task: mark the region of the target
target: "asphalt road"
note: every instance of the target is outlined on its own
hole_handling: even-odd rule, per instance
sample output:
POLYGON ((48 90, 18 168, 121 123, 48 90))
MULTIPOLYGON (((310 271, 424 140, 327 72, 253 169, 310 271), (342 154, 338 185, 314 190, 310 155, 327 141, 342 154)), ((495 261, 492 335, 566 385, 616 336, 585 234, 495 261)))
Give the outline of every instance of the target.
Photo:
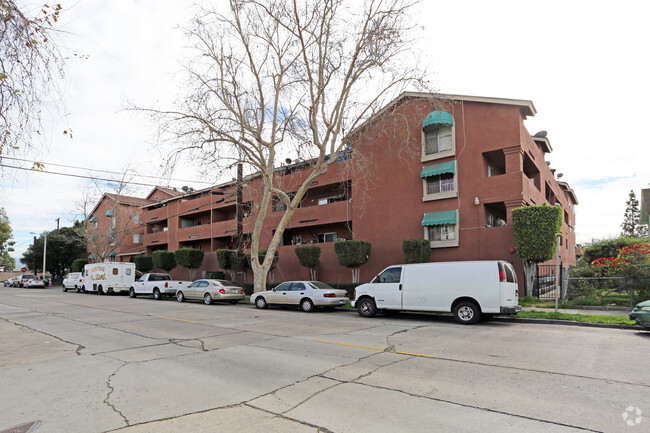
POLYGON ((414 314, 364 319, 351 310, 304 312, 279 309, 258 310, 249 304, 208 306, 197 303, 72 293, 57 289, 0 289, 0 431, 22 423, 41 419, 37 433, 148 432, 479 432, 633 432, 650 431, 650 331, 493 322, 464 327, 442 317, 414 314))

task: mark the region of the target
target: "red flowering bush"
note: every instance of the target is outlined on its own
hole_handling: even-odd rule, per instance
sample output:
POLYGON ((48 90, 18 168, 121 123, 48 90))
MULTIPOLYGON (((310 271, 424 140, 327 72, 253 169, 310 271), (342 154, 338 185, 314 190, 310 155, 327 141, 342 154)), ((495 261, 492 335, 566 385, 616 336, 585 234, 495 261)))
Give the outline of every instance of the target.
POLYGON ((615 257, 603 257, 593 261, 591 264, 595 271, 597 276, 602 277, 610 277, 618 275, 624 270, 626 265, 628 265, 627 261, 621 258, 615 257))

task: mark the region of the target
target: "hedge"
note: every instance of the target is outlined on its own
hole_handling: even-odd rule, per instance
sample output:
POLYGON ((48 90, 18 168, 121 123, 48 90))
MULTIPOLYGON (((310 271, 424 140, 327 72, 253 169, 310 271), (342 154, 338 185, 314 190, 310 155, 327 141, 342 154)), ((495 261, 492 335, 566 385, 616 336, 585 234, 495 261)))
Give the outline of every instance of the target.
POLYGON ((403 241, 403 251, 405 255, 405 264, 414 263, 424 263, 429 262, 432 253, 430 240, 425 239, 413 238, 411 239, 407 239, 403 241))
POLYGON ((133 259, 137 270, 143 273, 150 272, 154 267, 153 260, 152 256, 146 255, 137 256, 133 259))
POLYGON ((162 269, 168 272, 175 268, 177 264, 176 259, 175 253, 165 250, 158 250, 153 252, 152 257, 153 263, 153 267, 162 269))

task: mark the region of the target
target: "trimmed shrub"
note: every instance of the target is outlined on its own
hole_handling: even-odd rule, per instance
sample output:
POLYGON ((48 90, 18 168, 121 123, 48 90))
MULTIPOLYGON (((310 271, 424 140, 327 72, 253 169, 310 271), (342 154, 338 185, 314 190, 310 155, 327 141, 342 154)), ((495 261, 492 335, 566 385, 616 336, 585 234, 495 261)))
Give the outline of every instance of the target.
POLYGON ((219 268, 228 271, 233 271, 236 267, 236 251, 229 249, 219 249, 215 251, 215 252, 219 268))
POLYGON ((405 264, 414 263, 428 263, 432 253, 430 241, 426 239, 412 238, 403 241, 403 251, 405 255, 405 264))
POLYGON ((143 273, 150 272, 154 267, 153 260, 152 256, 144 255, 141 256, 137 256, 133 259, 137 270, 143 273))
POLYGON ((152 253, 153 267, 162 269, 169 272, 176 267, 177 263, 175 253, 165 250, 157 250, 152 253))
POLYGON ((320 262, 320 258, 321 250, 319 246, 315 246, 306 246, 296 247, 294 250, 300 264, 301 265, 308 268, 310 272, 310 280, 316 280, 316 271, 319 266, 320 262))
POLYGON ((195 275, 196 271, 201 265, 203 261, 204 257, 204 251, 198 249, 190 248, 182 248, 174 252, 176 263, 178 265, 189 269, 190 275, 190 279, 194 280, 195 275))
POLYGON ((335 241, 334 249, 337 256, 338 263, 342 266, 352 268, 352 283, 358 283, 359 279, 359 267, 366 263, 369 259, 371 251, 371 245, 369 242, 360 240, 335 241))
POLYGON ((85 265, 89 263, 87 259, 77 259, 72 262, 71 267, 71 272, 82 272, 84 268, 85 265))

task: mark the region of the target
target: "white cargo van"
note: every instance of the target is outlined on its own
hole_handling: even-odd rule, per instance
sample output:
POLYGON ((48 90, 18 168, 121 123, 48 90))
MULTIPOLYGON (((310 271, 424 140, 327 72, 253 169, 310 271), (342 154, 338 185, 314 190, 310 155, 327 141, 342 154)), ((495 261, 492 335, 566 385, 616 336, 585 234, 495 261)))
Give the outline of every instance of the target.
POLYGON ((128 292, 129 288, 135 280, 135 264, 126 262, 107 262, 103 263, 88 264, 84 266, 82 291, 89 292, 95 292, 98 294, 128 292))
POLYGON ((362 317, 372 317, 381 309, 387 314, 401 310, 443 312, 452 312, 455 320, 463 324, 473 324, 479 321, 482 315, 486 318, 496 314, 515 314, 522 309, 518 305, 518 287, 514 268, 510 263, 503 261, 460 261, 397 265, 386 268, 369 283, 358 286, 355 291, 355 298, 352 304, 362 317))

